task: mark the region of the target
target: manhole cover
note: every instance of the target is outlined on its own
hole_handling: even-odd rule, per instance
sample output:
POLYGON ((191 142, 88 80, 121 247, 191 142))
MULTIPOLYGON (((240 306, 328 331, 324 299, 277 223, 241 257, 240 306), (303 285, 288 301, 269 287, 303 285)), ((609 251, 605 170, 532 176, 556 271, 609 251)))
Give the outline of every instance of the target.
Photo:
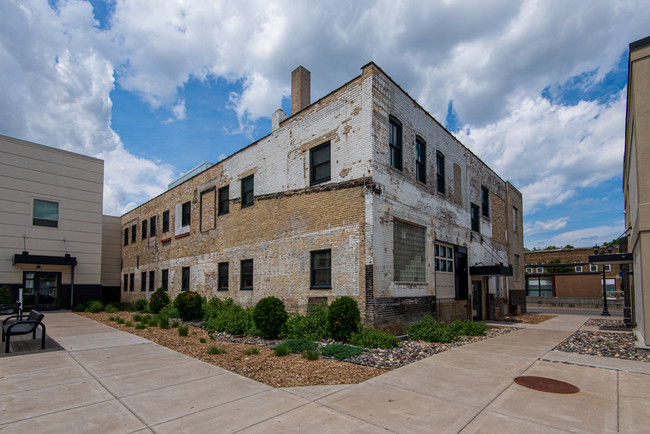
POLYGON ((519 376, 514 379, 514 382, 522 386, 536 390, 546 392, 562 394, 570 394, 579 392, 579 388, 569 383, 544 377, 532 376, 519 376))

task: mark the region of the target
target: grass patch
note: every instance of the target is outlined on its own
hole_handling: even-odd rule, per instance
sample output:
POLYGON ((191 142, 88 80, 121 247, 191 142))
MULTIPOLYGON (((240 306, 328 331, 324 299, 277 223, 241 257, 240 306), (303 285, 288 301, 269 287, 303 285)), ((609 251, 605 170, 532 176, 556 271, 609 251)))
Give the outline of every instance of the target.
POLYGON ((206 343, 206 338, 202 337, 199 339, 200 343, 206 343))
POLYGON ((125 320, 124 319, 120 317, 116 317, 115 322, 118 324, 125 324, 125 320))
POLYGON ((246 355, 255 355, 259 354, 259 350, 257 347, 253 347, 245 350, 242 352, 246 355))
POLYGON ((225 354, 228 352, 222 347, 210 346, 207 351, 208 354, 215 355, 221 354, 225 354))
POLYGON ((135 314, 134 316, 133 314, 132 320, 135 322, 142 322, 144 317, 140 314, 135 314))
POLYGON ((135 325, 135 329, 138 330, 146 329, 147 326, 145 324, 141 323, 138 323, 135 325))
POLYGON ((358 332, 353 334, 349 342, 354 345, 366 348, 396 348, 399 344, 399 340, 396 336, 389 332, 378 330, 371 327, 364 327, 358 332))
POLYGON ((363 348, 353 346, 336 344, 325 346, 320 351, 322 355, 335 358, 339 360, 343 360, 357 355, 365 351, 365 349, 363 348))
POLYGON ((316 350, 307 350, 302 353, 302 357, 307 360, 313 361, 314 360, 318 360, 320 356, 319 352, 316 350))
POLYGON ((173 322, 172 320, 171 327, 174 328, 178 328, 180 324, 180 322, 175 320, 173 322))
POLYGON ((284 344, 281 344, 273 348, 273 353, 274 351, 275 356, 281 357, 289 355, 291 351, 290 347, 284 344))
POLYGON ((178 332, 179 336, 188 336, 189 330, 189 326, 187 325, 180 325, 178 328, 178 332))
POLYGON ((133 323, 131 321, 127 321, 123 324, 127 327, 133 327, 133 323))

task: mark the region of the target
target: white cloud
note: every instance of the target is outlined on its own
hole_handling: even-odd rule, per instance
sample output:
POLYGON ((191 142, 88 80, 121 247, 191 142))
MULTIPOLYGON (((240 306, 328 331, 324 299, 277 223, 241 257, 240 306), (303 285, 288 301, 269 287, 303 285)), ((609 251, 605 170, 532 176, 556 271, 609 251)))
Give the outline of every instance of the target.
POLYGON ((613 240, 620 236, 623 231, 624 225, 624 221, 620 221, 613 225, 602 225, 564 232, 545 239, 538 240, 530 245, 526 244, 528 248, 536 247, 543 248, 550 245, 563 246, 570 244, 576 247, 587 247, 595 245, 600 245, 604 242, 613 240))
POLYGON ((565 227, 569 221, 569 217, 562 217, 550 220, 542 221, 536 221, 533 223, 527 223, 524 228, 524 232, 527 236, 542 232, 556 231, 565 227))

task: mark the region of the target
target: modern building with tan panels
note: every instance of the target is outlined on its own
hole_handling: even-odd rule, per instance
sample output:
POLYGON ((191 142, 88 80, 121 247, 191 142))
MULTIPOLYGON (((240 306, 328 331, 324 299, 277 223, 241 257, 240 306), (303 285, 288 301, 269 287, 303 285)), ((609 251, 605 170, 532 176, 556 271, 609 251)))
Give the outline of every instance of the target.
POLYGON ((630 44, 627 107, 625 135, 625 151, 623 175, 623 186, 625 202, 625 217, 626 227, 629 231, 628 246, 633 255, 632 299, 633 319, 638 346, 650 348, 650 36, 630 44))
POLYGON ((122 300, 129 301, 145 297, 162 285, 174 296, 183 290, 195 290, 207 297, 233 298, 236 303, 252 305, 265 296, 281 297, 289 309, 304 311, 310 303, 328 303, 342 296, 355 297, 366 321, 379 326, 398 326, 429 313, 445 319, 498 317, 508 312, 508 290, 524 288, 523 257, 522 196, 512 185, 503 180, 435 120, 374 63, 367 64, 360 75, 312 104, 310 100, 310 72, 300 66, 292 74, 292 113, 289 117, 280 109, 272 115, 272 132, 215 165, 203 164, 195 175, 172 184, 168 191, 122 216, 122 300))
POLYGON ((9 137, 0 135, 0 286, 7 285, 13 289, 17 298, 21 287, 23 308, 42 310, 68 308, 79 302, 91 299, 110 300, 111 292, 118 293, 120 282, 120 228, 119 217, 103 216, 103 161, 93 158, 9 137))

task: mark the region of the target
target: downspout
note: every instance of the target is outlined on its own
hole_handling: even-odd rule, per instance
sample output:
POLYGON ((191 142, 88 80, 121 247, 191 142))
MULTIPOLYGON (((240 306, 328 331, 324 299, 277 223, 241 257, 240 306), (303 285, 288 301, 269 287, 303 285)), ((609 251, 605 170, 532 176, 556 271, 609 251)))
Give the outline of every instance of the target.
POLYGON ((74 270, 75 266, 73 263, 71 266, 71 294, 70 309, 73 310, 74 308, 74 303, 73 305, 74 297, 74 270))

